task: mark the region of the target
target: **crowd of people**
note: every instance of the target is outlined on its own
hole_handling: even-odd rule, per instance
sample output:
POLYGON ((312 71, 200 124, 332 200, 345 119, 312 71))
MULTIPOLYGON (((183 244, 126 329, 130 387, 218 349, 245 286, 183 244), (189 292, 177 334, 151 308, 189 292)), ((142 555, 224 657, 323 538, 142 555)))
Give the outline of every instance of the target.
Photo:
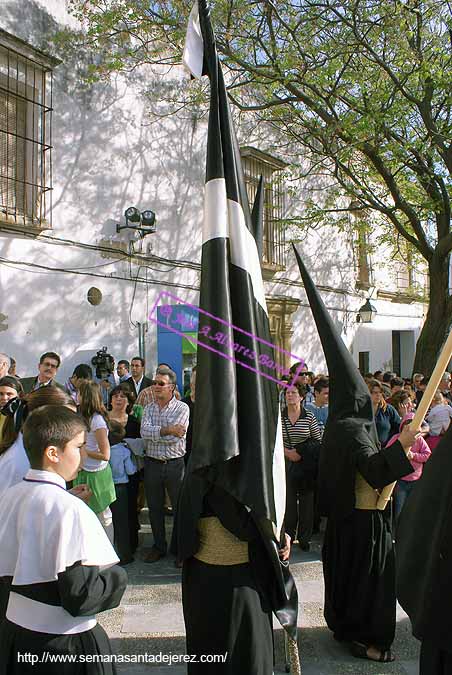
MULTIPOLYGON (((57 374, 62 361, 56 352, 46 352, 40 356, 37 376, 21 379, 7 372, 11 365, 8 356, 0 354, 0 406, 3 412, 0 416, 0 496, 11 486, 21 480, 30 467, 22 439, 22 428, 28 412, 43 405, 63 405, 74 409, 84 420, 87 426, 86 442, 80 470, 72 482, 93 510, 115 548, 122 565, 132 563, 138 545, 139 511, 146 495, 154 545, 144 561, 153 563, 167 554, 164 513, 175 513, 180 486, 183 478, 185 464, 190 453, 196 377, 196 366, 191 374, 190 389, 183 401, 177 388, 176 373, 166 364, 159 364, 153 378, 144 375, 145 363, 141 357, 119 361, 116 369, 103 379, 95 382, 91 366, 82 363, 75 367, 72 375, 63 386, 57 381, 57 374)), ((177 554, 175 540, 170 549, 177 554)), ((176 558, 175 564, 180 568, 181 564, 176 558)))
MULTIPOLYGON (((170 509, 175 516, 186 464, 191 452, 193 416, 196 397, 196 366, 192 372, 189 389, 183 399, 178 391, 176 374, 168 364, 159 364, 152 378, 145 375, 145 361, 140 357, 118 361, 116 370, 100 381, 95 381, 89 364, 79 364, 63 386, 56 379, 61 360, 58 354, 48 351, 40 357, 36 377, 18 378, 14 360, 0 352, 0 522, 2 504, 11 503, 11 487, 31 500, 31 487, 23 488, 23 481, 48 484, 47 470, 57 474, 52 484, 64 486, 94 513, 111 546, 103 544, 106 557, 124 567, 132 562, 139 543, 139 512, 146 499, 154 544, 143 560, 151 564, 172 551, 176 567, 183 567, 178 555, 177 532, 174 526, 169 546, 166 537, 165 516, 170 509), (78 469, 60 471, 61 450, 83 432, 78 469), (26 440, 35 434, 38 422, 47 429, 40 446, 33 450, 34 442, 26 440), (72 432, 63 431, 65 416, 72 432)), ((328 418, 330 382, 328 375, 311 373, 306 365, 296 363, 291 367, 290 376, 280 382, 280 400, 286 473, 286 498, 285 531, 292 545, 297 542, 303 551, 309 551, 313 533, 319 530, 321 518, 325 513, 318 501, 319 455, 328 418)), ((411 421, 429 380, 416 372, 410 380, 400 378, 393 372, 363 374, 369 390, 379 447, 389 449, 397 444, 410 464, 401 463, 395 493, 393 517, 397 519, 439 440, 448 429, 452 415, 451 376, 446 372, 434 397, 420 435, 410 437, 403 430, 411 421)), ((356 628, 338 620, 339 609, 328 595, 328 557, 337 555, 337 536, 345 535, 330 517, 325 535, 324 564, 326 590, 325 615, 338 640, 356 636, 356 628)), ((366 647, 367 642, 353 640, 355 656, 384 661, 392 660, 390 645, 393 637, 390 627, 377 646, 366 647)), ((8 570, 0 561, 0 620, 5 619, 10 598, 20 594, 8 570)), ((369 500, 365 493, 374 471, 382 471, 361 458, 360 470, 366 481, 356 487, 356 500, 369 500)), ((106 593, 98 606, 103 609, 116 606, 125 587, 124 577, 118 576, 121 591, 106 593)), ((20 601, 14 599, 14 612, 8 611, 8 624, 15 624, 11 617, 21 615, 20 601)), ((36 575, 31 574, 29 584, 42 583, 36 575)), ((17 640, 19 636, 10 627, 10 640, 17 640)), ((62 562, 56 576, 67 571, 62 562)), ((71 557, 71 564, 87 564, 71 557)), ((74 534, 81 542, 86 534, 74 534)), ((91 519, 86 530, 94 530, 91 519)), ((281 557, 289 557, 286 546, 281 557)), ((385 475, 382 486, 392 478, 385 475)), ((94 571, 92 583, 99 582, 94 571)), ((32 621, 31 630, 39 630, 32 621)), ((96 566, 94 554, 90 564, 96 566)))
MULTIPOLYGON (((168 364, 159 364, 153 377, 146 376, 144 358, 120 359, 115 370, 102 380, 94 382, 92 368, 87 364, 79 364, 63 386, 56 377, 62 361, 57 353, 47 352, 41 356, 36 377, 19 378, 16 374, 16 360, 0 353, 0 406, 5 412, 0 418, 0 496, 12 485, 22 479, 29 467, 22 440, 21 427, 25 420, 24 410, 30 411, 42 405, 71 405, 83 418, 88 426, 83 463, 73 484, 84 487, 84 494, 89 494, 88 504, 97 516, 114 546, 123 565, 132 562, 138 545, 139 513, 146 497, 155 545, 145 559, 152 563, 167 554, 168 547, 165 531, 165 514, 174 513, 186 463, 191 452, 192 432, 196 386, 196 366, 191 375, 190 388, 182 399, 177 387, 176 376, 168 364), (16 410, 17 404, 13 398, 24 403, 16 410)), ((298 541, 302 551, 310 550, 312 534, 319 530, 320 518, 317 501, 316 486, 319 450, 328 415, 329 380, 327 375, 311 373, 306 365, 294 363, 289 376, 281 380, 280 392, 287 489, 285 527, 293 542, 298 541)), ((411 420, 428 382, 422 374, 416 372, 411 379, 403 379, 392 371, 363 374, 371 395, 378 438, 382 448, 391 445, 397 440, 404 425, 411 420)), ((451 376, 446 372, 435 395, 420 438, 410 453, 414 472, 398 480, 395 492, 395 513, 397 517, 416 480, 421 476, 423 465, 448 427, 452 416, 451 376)), ((178 568, 176 539, 172 537, 169 548, 175 555, 178 568)))
MULTIPOLYGON (((323 434, 328 417, 329 380, 327 375, 313 373, 298 362, 291 367, 291 375, 300 371, 293 387, 287 387, 288 379, 282 381, 280 401, 282 408, 282 427, 286 465, 286 530, 294 541, 298 541, 302 550, 309 551, 312 533, 318 531, 320 520, 316 492, 317 461, 323 434)), ((422 374, 415 373, 412 379, 403 379, 392 372, 377 371, 363 374, 371 395, 378 438, 381 448, 391 446, 399 437, 404 425, 411 421, 428 382, 422 374)), ((414 471, 398 480, 394 495, 394 517, 397 518, 414 484, 422 475, 423 464, 429 459, 431 452, 448 429, 452 415, 451 375, 445 372, 422 427, 422 434, 408 454, 414 471)))

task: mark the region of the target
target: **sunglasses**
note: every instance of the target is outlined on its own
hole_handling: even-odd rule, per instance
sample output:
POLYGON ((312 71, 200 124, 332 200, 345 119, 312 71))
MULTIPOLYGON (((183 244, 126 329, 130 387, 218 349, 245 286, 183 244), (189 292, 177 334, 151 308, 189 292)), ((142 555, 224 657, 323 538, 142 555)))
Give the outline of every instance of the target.
POLYGON ((160 381, 154 381, 153 380, 152 385, 164 387, 162 386, 172 386, 171 383, 168 383, 160 381))

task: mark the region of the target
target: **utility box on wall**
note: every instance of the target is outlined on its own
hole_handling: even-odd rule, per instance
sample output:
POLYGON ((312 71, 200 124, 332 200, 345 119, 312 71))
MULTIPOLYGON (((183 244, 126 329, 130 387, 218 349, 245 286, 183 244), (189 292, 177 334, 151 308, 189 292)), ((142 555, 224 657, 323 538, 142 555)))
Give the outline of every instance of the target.
POLYGON ((196 362, 197 344, 189 338, 196 340, 198 331, 198 310, 190 305, 164 305, 157 308, 157 340, 158 362, 167 364, 176 372, 178 388, 182 396, 189 386, 191 371, 196 362))

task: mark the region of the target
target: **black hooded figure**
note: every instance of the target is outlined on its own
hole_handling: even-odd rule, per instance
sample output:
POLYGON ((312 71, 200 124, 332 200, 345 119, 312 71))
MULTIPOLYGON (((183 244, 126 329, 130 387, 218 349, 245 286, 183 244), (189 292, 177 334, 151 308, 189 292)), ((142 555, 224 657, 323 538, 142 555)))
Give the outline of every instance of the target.
POLYGON ((452 602, 452 426, 435 449, 431 457, 424 467, 422 478, 416 484, 400 515, 397 527, 397 594, 399 601, 411 620, 413 633, 422 643, 420 661, 420 675, 452 675, 452 625, 450 617, 452 602))
POLYGON ((320 296, 295 247, 294 248, 304 285, 327 362, 330 380, 329 415, 324 434, 320 457, 318 490, 321 514, 328 518, 322 554, 325 586, 325 619, 336 640, 350 643, 354 656, 380 661, 393 660, 390 648, 394 638, 396 621, 395 567, 393 541, 390 520, 386 512, 377 508, 380 489, 414 470, 406 455, 416 436, 408 427, 399 440, 388 448, 380 449, 369 391, 351 356, 337 332, 320 296))

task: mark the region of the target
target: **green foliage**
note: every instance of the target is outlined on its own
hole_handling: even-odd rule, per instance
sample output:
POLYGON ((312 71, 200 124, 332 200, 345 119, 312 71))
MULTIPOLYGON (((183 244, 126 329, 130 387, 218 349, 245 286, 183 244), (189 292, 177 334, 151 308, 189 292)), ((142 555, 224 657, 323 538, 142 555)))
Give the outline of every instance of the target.
MULTIPOLYGON (((439 0, 254 0, 250 2, 216 0, 213 7, 213 21, 218 50, 228 73, 231 100, 242 110, 253 110, 255 115, 295 148, 299 156, 308 155, 316 171, 329 176, 329 193, 323 204, 309 203, 303 222, 311 226, 333 221, 341 228, 349 222, 343 210, 334 211, 339 200, 361 210, 378 214, 381 241, 397 247, 400 236, 430 264, 446 259, 452 249, 450 225, 450 203, 452 192, 452 15, 448 4, 439 0)), ((170 65, 180 63, 190 4, 185 0, 71 0, 71 9, 83 27, 74 41, 97 54, 97 62, 87 72, 90 79, 102 78, 120 70, 129 71, 143 64, 170 65)), ((205 98, 202 86, 191 90, 191 105, 200 105, 205 98)), ((305 163, 291 167, 294 175, 303 173, 305 163)))

